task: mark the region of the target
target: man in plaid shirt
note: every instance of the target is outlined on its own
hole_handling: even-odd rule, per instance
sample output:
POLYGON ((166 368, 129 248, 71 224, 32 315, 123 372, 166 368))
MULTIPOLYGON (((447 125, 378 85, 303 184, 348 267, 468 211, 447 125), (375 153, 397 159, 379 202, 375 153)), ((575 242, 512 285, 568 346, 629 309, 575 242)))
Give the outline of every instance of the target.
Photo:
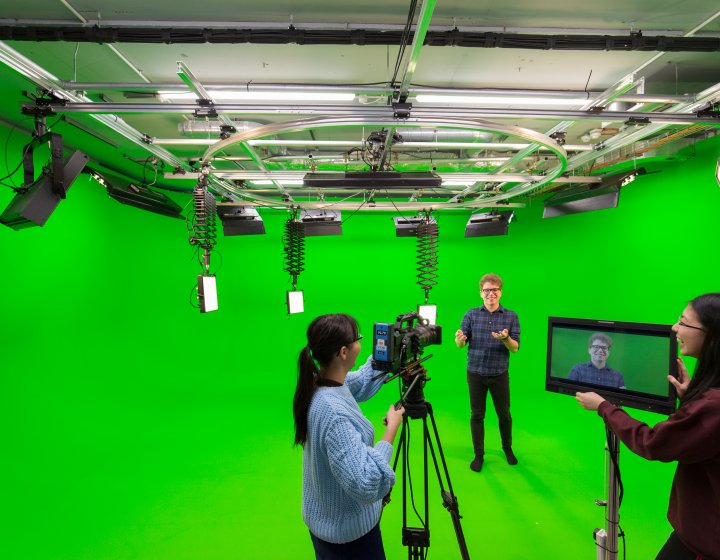
POLYGON ((509 376, 508 369, 510 352, 518 352, 520 337, 520 327, 517 314, 499 304, 503 283, 501 278, 495 274, 486 274, 480 280, 480 294, 484 304, 467 312, 463 318, 460 329, 456 332, 455 341, 459 349, 468 345, 467 376, 471 408, 471 432, 475 456, 470 465, 471 469, 479 473, 482 469, 484 458, 484 420, 486 408, 486 398, 489 390, 498 418, 503 450, 510 465, 516 465, 518 461, 512 450, 512 421, 510 410, 509 376))

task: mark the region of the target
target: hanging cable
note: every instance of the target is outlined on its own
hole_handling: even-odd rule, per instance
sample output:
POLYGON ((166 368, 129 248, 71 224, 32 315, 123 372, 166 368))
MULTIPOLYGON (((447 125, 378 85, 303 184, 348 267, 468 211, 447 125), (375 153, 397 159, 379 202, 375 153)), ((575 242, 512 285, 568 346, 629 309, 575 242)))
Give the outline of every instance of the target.
POLYGON ((423 211, 422 222, 418 225, 416 234, 417 240, 417 279, 417 284, 424 290, 425 296, 425 304, 428 304, 429 294, 430 290, 437 284, 436 278, 437 264, 438 240, 439 230, 437 222, 431 215, 430 211, 423 211))
POLYGON ((412 27, 417 7, 417 0, 411 0, 407 17, 400 41, 400 45, 392 79, 390 83, 391 87, 394 87, 396 82, 405 52, 406 47, 410 43, 410 39, 412 32, 412 27))
POLYGON ((292 214, 285 224, 283 237, 284 253, 284 270, 291 275, 292 289, 296 292, 297 284, 297 279, 299 275, 304 269, 304 233, 302 229, 302 224, 298 219, 298 209, 292 209, 292 214))
POLYGON ((201 265, 205 274, 209 274, 210 262, 210 254, 216 243, 216 218, 217 212, 215 197, 208 189, 208 168, 204 165, 198 181, 193 191, 193 217, 189 241, 191 245, 195 245, 202 249, 201 265))

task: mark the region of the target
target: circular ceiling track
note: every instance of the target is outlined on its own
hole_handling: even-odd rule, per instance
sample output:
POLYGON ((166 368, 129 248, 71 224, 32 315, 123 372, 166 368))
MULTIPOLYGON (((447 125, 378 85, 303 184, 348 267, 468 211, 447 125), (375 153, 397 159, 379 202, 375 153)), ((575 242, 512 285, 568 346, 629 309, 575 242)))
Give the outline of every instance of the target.
MULTIPOLYGON (((313 208, 380 210, 404 209, 431 210, 488 207, 506 205, 513 199, 550 183, 563 174, 567 167, 567 152, 553 138, 538 132, 517 126, 475 119, 431 117, 424 116, 404 118, 351 116, 302 119, 294 121, 269 124, 235 133, 210 146, 202 156, 201 162, 212 177, 239 199, 261 206, 313 208), (460 174, 468 186, 459 189, 457 181, 452 180, 454 173, 443 174, 444 183, 450 183, 431 190, 427 197, 423 199, 423 190, 419 189, 405 201, 375 202, 367 205, 371 187, 342 192, 339 200, 327 200, 322 191, 315 188, 284 189, 282 182, 292 176, 297 184, 306 172, 320 173, 310 158, 305 169, 269 169, 250 143, 272 137, 276 145, 282 146, 283 136, 306 132, 310 134, 319 129, 336 129, 342 133, 350 132, 357 139, 356 129, 379 129, 386 131, 386 138, 392 138, 395 130, 412 128, 457 131, 470 131, 494 135, 507 147, 508 163, 486 173, 466 173, 460 174), (229 151, 240 148, 250 153, 255 165, 253 169, 225 171, 215 169, 211 163, 229 151), (552 168, 533 174, 513 167, 525 157, 541 150, 555 164, 552 168), (246 177, 263 178, 278 190, 269 194, 265 188, 261 193, 230 182, 242 178, 246 177), (295 198, 298 194, 315 200, 300 201, 295 198)), ((402 139, 397 140, 388 147, 383 147, 384 151, 391 152, 393 147, 402 147, 402 139)), ((446 151, 454 150, 453 142, 447 142, 446 151)), ((393 199, 408 196, 406 188, 404 194, 393 195, 393 199)), ((372 171, 367 165, 363 171, 372 171)), ((391 165, 381 169, 393 169, 391 165)))

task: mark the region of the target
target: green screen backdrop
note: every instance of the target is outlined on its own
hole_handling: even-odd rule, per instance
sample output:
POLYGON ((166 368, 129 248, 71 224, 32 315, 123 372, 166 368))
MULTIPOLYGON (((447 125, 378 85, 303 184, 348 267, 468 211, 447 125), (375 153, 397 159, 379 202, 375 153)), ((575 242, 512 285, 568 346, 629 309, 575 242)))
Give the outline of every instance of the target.
MULTIPOLYGON (((415 239, 395 237, 391 214, 358 212, 344 223, 342 237, 307 238, 305 268, 297 286, 305 292, 306 313, 288 317, 284 304, 290 278, 283 272, 282 235, 285 212, 263 211, 267 236, 220 238, 214 256, 220 311, 202 315, 189 302, 199 270, 184 223, 116 203, 93 180, 79 178, 44 228, 0 229, 0 260, 2 267, 0 391, 2 533, 0 553, 4 558, 31 560, 94 560, 297 559, 313 557, 310 539, 301 518, 301 449, 293 447, 291 404, 296 375, 296 361, 308 322, 320 313, 347 312, 357 317, 366 336, 361 356, 369 355, 372 323, 391 321, 422 303, 423 293, 415 283, 415 239)), ((446 337, 442 344, 427 348, 429 381, 424 394, 433 406, 471 558, 595 558, 592 530, 603 525, 604 513, 593 501, 604 496, 604 428, 600 417, 581 409, 572 397, 544 392, 548 316, 607 318, 622 321, 672 323, 692 296, 717 289, 717 214, 720 191, 713 177, 720 144, 715 138, 688 151, 686 160, 659 164, 621 192, 619 208, 544 220, 539 202, 519 210, 508 236, 464 239, 467 212, 439 214, 439 283, 430 293, 446 337), (488 407, 485 467, 480 475, 468 469, 472 458, 464 350, 456 349, 452 337, 467 309, 479 305, 478 278, 491 270, 506 280, 502 303, 519 314, 522 330, 520 351, 511 358, 512 411, 518 467, 505 464, 493 410, 488 407)), ((674 465, 644 461, 624 448, 620 456, 625 492, 620 518, 632 558, 652 558, 670 532, 665 514, 674 465)), ((431 476, 431 559, 460 558, 453 527, 431 476)), ((380 522, 389 559, 408 557, 401 543, 401 493, 397 488, 380 522)), ((379 432, 387 406, 398 398, 393 383, 362 407, 379 432)), ((3 175, 18 164, 24 139, 17 132, 8 142, 3 175)), ((421 455, 413 450, 410 467, 418 498, 421 493, 421 455)), ((633 415, 652 425, 663 417, 632 410, 633 415)), ((13 193, 2 187, 0 201, 4 209, 13 193)), ((190 201, 184 194, 172 195, 182 206, 190 201)), ((411 421, 415 442, 421 432, 411 421)))

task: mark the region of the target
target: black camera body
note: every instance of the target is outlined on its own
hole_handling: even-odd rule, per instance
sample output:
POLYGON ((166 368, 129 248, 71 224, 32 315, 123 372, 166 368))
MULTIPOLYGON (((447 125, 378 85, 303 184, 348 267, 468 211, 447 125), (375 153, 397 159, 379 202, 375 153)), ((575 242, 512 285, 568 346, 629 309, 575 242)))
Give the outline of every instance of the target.
POLYGON ((411 363, 416 362, 426 346, 440 344, 442 340, 442 328, 437 325, 431 325, 416 312, 411 312, 397 317, 395 323, 375 323, 373 339, 373 367, 377 370, 387 372, 396 372, 411 363))

